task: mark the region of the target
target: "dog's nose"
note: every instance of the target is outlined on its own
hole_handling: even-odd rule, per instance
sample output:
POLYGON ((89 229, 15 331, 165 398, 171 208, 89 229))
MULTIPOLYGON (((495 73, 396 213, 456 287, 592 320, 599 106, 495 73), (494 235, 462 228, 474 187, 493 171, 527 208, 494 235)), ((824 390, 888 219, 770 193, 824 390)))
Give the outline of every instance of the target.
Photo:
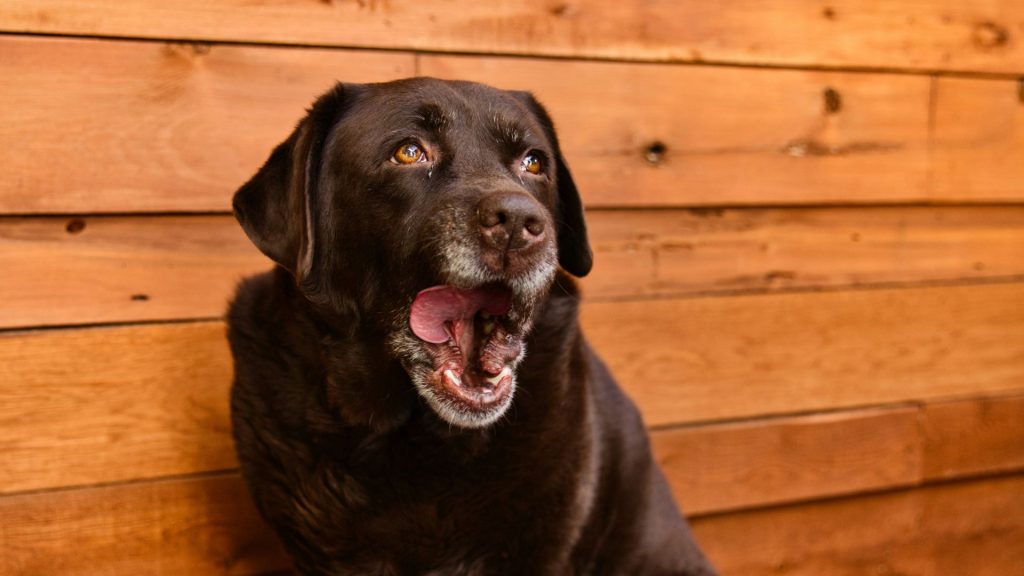
POLYGON ((536 200, 529 196, 518 192, 499 192, 490 194, 480 201, 477 211, 481 234, 486 243, 492 247, 507 251, 527 249, 539 243, 544 238, 545 224, 542 208, 536 200))

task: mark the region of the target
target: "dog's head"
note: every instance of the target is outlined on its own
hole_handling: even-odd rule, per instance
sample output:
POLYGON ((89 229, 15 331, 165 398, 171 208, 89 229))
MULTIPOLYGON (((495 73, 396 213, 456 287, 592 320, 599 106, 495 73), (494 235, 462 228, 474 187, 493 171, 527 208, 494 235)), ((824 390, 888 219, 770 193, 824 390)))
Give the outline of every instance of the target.
POLYGON ((422 398, 443 420, 461 427, 483 427, 499 419, 510 406, 515 386, 516 368, 523 355, 523 341, 559 267, 578 277, 588 273, 592 264, 580 199, 562 155, 549 116, 529 93, 504 91, 477 84, 421 78, 382 84, 339 85, 318 100, 287 141, 278 146, 266 164, 234 197, 235 215, 258 248, 293 274, 306 299, 358 337, 383 342, 385 352, 401 363, 422 398))

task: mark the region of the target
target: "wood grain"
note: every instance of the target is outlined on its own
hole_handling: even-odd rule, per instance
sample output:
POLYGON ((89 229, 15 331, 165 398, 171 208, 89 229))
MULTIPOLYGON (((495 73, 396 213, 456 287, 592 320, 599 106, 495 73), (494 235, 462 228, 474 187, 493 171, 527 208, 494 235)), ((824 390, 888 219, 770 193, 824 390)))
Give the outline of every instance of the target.
POLYGON ((228 388, 233 372, 221 322, 0 334, 0 470, 0 492, 117 481, 222 469, 236 466, 228 416, 228 388))
POLYGON ((230 195, 260 167, 276 144, 286 138, 308 105, 338 79, 349 81, 379 81, 413 74, 413 55, 403 54, 152 43, 0 37, 0 73, 6 87, 0 94, 0 141, 7 143, 0 152, 0 164, 7 173, 19 175, 0 182, 0 212, 230 211, 230 195))
MULTIPOLYGON (((651 436, 656 459, 666 475, 678 502, 688 514, 699 514, 918 484, 921 479, 922 443, 917 427, 917 407, 903 406, 883 409, 850 411, 777 419, 766 419, 655 431, 651 436)), ((945 445, 951 450, 966 448, 954 438, 945 445)), ((943 423, 940 427, 945 430, 951 423, 943 423)), ((1016 436, 1024 440, 1024 432, 1016 436)))
POLYGON ((939 398, 961 395, 1019 390, 1024 382, 1024 284, 995 285, 861 291, 589 304, 581 311, 585 333, 619 379, 642 408, 648 424, 657 425, 700 420, 738 418, 769 414, 939 398))
MULTIPOLYGON (((584 312, 591 341, 614 369, 651 424, 664 425, 908 401, 1024 391, 1022 352, 1024 315, 1020 308, 1022 285, 970 287, 831 293, 587 305, 584 312), (636 332, 647 330, 644 347, 635 346, 636 332)), ((0 488, 0 493, 219 470, 236 466, 226 413, 232 367, 220 322, 0 333, 0 488)), ((931 470, 949 468, 951 475, 1017 467, 1016 450, 1002 443, 1024 444, 1024 433, 1011 422, 1018 405, 1013 400, 984 409, 998 417, 980 418, 968 407, 925 424, 932 439, 926 448, 908 429, 901 410, 877 418, 870 413, 669 431, 657 444, 679 487, 682 500, 705 510, 806 497, 907 481, 907 467, 927 451, 931 470), (713 483, 725 476, 755 479, 761 484, 713 493, 713 483), (815 452, 843 439, 848 453, 829 461, 815 452), (972 446, 959 443, 960 429, 977 421, 996 427, 963 436, 972 446), (707 478, 695 478, 703 469, 683 470, 690 457, 706 462, 707 478), (776 470, 750 468, 764 463, 749 449, 777 462, 776 470), (855 472, 857 466, 874 457, 879 466, 855 472), (957 459, 960 449, 991 452, 957 459), (807 467, 833 461, 834 470, 807 467)))
POLYGON ((1024 179, 1024 82, 947 78, 938 78, 936 82, 936 107, 934 125, 934 192, 937 197, 955 194, 996 201, 1019 199, 1024 179))
POLYGON ((1015 396, 1006 398, 983 398, 931 404, 925 406, 921 415, 921 422, 926 443, 923 454, 924 474, 927 479, 938 479, 1024 468, 1024 396, 1015 396))
MULTIPOLYGON (((872 208, 591 211, 588 217, 591 240, 596 256, 595 270, 583 282, 586 301, 653 296, 677 296, 890 284, 1013 278, 1024 274, 1024 207, 876 207, 872 208)), ((231 216, 159 217, 0 217, 0 268, 8 272, 0 277, 0 327, 15 327, 220 317, 239 278, 269 269, 271 263, 250 244, 231 216)))
MULTIPOLYGON (((699 518, 694 521, 695 534, 724 575, 859 576, 866 574, 909 574, 929 576, 963 573, 975 576, 1006 576, 1016 573, 1024 558, 1024 477, 1015 476, 804 505, 699 518)), ((4 497, 0 499, 0 512, 5 520, 0 526, 0 572, 30 576, 94 573, 111 574, 251 574, 283 569, 288 565, 268 529, 257 519, 241 481, 233 475, 4 497), (67 551, 67 542, 75 542, 74 554, 67 551)))
POLYGON ((731 62, 749 64, 857 67, 996 72, 1014 74, 1024 73, 1024 45, 1018 40, 1024 29, 1024 6, 1010 1, 971 4, 949 0, 896 0, 884 3, 841 0, 819 3, 790 0, 767 3, 754 0, 731 0, 709 3, 587 1, 550 3, 544 0, 503 1, 454 5, 443 0, 425 0, 412 4, 384 2, 315 2, 295 0, 256 3, 238 0, 158 2, 154 0, 7 0, 0 9, 0 29, 8 31, 160 38, 183 38, 495 53, 534 54, 622 59, 731 62))
POLYGON ((908 201, 927 197, 927 138, 929 87, 925 77, 608 63, 581 63, 519 59, 422 56, 420 73, 446 78, 466 78, 506 88, 532 90, 551 111, 573 172, 582 181, 580 188, 588 206, 818 202, 837 203, 908 201), (825 93, 831 89, 841 103, 835 111, 827 109, 825 93), (665 147, 655 163, 648 160, 648 149, 656 142, 665 147))
POLYGON ((288 563, 279 544, 258 516, 240 479, 235 475, 153 482, 68 491, 0 497, 0 551, 0 573, 27 576, 49 576, 82 574, 131 575, 143 574, 236 575, 266 574, 287 568, 288 563))
POLYGON ((863 576, 867 574, 930 576, 967 573, 973 576, 1019 576, 1024 561, 1024 478, 1015 476, 792 507, 697 519, 694 526, 695 535, 724 576, 863 576))

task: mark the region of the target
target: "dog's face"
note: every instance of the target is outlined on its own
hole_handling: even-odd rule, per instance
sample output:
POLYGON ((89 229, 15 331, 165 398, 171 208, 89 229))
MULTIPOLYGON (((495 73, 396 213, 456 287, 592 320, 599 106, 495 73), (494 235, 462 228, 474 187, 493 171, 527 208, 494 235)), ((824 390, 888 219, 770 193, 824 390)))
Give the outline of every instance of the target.
POLYGON ((263 169, 236 194, 233 208, 245 231, 261 250, 295 275, 302 293, 326 315, 335 318, 360 338, 383 342, 385 352, 401 363, 420 396, 443 420, 461 427, 483 427, 499 419, 512 403, 517 365, 524 355, 523 341, 559 266, 578 277, 587 274, 592 263, 579 197, 559 149, 549 117, 529 94, 499 90, 477 84, 421 78, 375 85, 340 85, 319 99, 289 139, 277 148, 263 169))

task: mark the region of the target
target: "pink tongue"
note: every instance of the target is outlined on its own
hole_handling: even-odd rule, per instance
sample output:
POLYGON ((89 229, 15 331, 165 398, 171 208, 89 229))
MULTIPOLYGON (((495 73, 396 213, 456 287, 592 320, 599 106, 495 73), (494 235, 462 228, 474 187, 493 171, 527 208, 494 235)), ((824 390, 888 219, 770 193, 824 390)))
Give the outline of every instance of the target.
POLYGON ((511 295, 508 289, 498 286, 490 286, 477 289, 464 290, 448 286, 436 286, 420 291, 412 303, 410 318, 410 326, 415 336, 427 342, 437 344, 447 342, 450 338, 445 324, 459 320, 471 320, 481 309, 491 315, 500 316, 508 312, 511 304, 511 295))

